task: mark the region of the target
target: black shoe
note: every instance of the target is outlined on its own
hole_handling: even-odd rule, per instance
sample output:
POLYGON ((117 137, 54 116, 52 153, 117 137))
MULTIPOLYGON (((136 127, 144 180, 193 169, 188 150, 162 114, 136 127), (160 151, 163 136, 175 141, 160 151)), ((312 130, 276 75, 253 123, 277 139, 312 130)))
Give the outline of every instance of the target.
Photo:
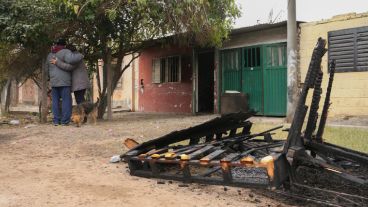
POLYGON ((69 123, 62 123, 64 124, 60 124, 63 126, 69 126, 69 123))
POLYGON ((57 123, 52 124, 55 126, 59 126, 59 124, 57 123))

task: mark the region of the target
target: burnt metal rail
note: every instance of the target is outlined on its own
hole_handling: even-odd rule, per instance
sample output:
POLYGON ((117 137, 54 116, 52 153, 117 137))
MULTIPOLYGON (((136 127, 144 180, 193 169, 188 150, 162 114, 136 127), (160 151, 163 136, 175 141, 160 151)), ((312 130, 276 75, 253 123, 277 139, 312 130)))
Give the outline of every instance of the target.
POLYGON ((152 178, 161 178, 181 181, 245 187, 254 187, 270 189, 275 193, 327 206, 368 206, 368 155, 363 153, 324 142, 323 135, 330 103, 330 97, 335 69, 335 61, 331 62, 329 66, 329 77, 327 89, 318 128, 317 126, 319 115, 318 109, 322 94, 322 83, 323 73, 321 69, 322 58, 326 51, 326 40, 319 38, 314 50, 297 106, 295 114, 286 140, 273 139, 273 131, 283 128, 281 126, 259 133, 251 134, 252 123, 248 120, 255 112, 228 114, 187 129, 176 131, 156 139, 141 144, 134 147, 122 156, 128 164, 131 175, 152 178), (309 107, 306 103, 309 90, 313 90, 312 99, 309 107), (305 131, 302 130, 306 120, 305 131))

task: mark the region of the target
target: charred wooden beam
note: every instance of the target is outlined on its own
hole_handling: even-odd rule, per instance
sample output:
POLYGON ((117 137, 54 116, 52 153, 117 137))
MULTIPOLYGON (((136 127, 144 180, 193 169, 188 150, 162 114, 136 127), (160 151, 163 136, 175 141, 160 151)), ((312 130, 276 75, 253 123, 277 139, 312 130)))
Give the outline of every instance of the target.
POLYGON ((312 100, 310 108, 308 120, 306 128, 304 135, 304 138, 308 140, 311 140, 313 134, 316 128, 318 117, 319 102, 320 102, 322 91, 321 85, 323 76, 323 71, 322 73, 321 68, 320 67, 315 81, 315 85, 313 93, 312 100))
MULTIPOLYGON (((322 58, 326 51, 326 41, 320 37, 314 49, 311 60, 306 77, 301 94, 300 95, 295 113, 294 118, 291 125, 287 139, 284 149, 284 154, 287 154, 289 148, 295 146, 299 147, 304 148, 303 141, 301 137, 301 132, 308 107, 305 104, 309 89, 315 86, 318 69, 320 68, 322 58)), ((293 158, 288 158, 291 160, 293 158)))
POLYGON ((341 157, 358 162, 368 166, 368 156, 367 154, 356 151, 338 146, 331 144, 327 143, 323 143, 313 142, 308 141, 305 144, 307 148, 312 150, 318 153, 333 157, 341 157))
POLYGON ((186 140, 193 140, 192 143, 198 143, 196 139, 201 137, 205 137, 210 134, 216 134, 216 135, 216 140, 221 133, 221 139, 222 137, 222 133, 231 130, 238 128, 250 128, 251 124, 247 119, 254 115, 254 112, 243 113, 243 112, 237 113, 224 115, 220 117, 213 119, 202 124, 179 131, 175 131, 163 136, 156 139, 151 140, 141 144, 133 148, 125 154, 121 155, 121 157, 130 156, 134 156, 135 154, 139 154, 148 152, 149 150, 161 148, 173 143, 180 142, 186 140))
POLYGON ((323 141, 322 138, 325 127, 328 114, 328 111, 331 104, 330 102, 330 98, 332 89, 332 86, 334 78, 335 68, 336 64, 334 63, 337 61, 333 60, 330 62, 329 69, 329 79, 325 97, 325 99, 322 111, 318 129, 316 136, 317 137, 315 137, 318 142, 322 142, 323 141))

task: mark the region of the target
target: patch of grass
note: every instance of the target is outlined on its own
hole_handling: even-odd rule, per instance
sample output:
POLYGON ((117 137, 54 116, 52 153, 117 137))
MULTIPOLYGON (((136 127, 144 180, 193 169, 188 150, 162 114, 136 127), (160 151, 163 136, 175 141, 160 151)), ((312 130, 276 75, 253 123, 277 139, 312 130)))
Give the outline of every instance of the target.
MULTIPOLYGON (((324 133, 323 137, 325 141, 333 144, 359 151, 366 153, 368 153, 368 129, 363 128, 341 127, 326 127, 324 133)), ((254 123, 251 130, 252 133, 258 133, 278 126, 277 124, 263 123, 254 123)), ((275 131, 275 133, 273 136, 274 139, 286 139, 288 134, 280 129, 275 131)), ((284 128, 289 128, 291 125, 284 125, 284 128)))
POLYGON ((324 134, 324 140, 327 142, 348 148, 366 153, 368 153, 368 129, 361 128, 341 127, 326 127, 324 134))

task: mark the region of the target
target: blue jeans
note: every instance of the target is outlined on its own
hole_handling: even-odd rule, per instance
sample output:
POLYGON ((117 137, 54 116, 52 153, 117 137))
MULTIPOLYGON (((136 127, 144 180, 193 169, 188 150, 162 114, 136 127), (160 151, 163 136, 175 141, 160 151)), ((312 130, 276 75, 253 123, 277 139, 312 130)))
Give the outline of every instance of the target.
POLYGON ((55 124, 69 124, 71 116, 72 110, 71 86, 64 86, 62 87, 52 87, 52 102, 53 122, 55 124), (60 111, 60 106, 59 104, 61 98, 61 114, 60 111))

